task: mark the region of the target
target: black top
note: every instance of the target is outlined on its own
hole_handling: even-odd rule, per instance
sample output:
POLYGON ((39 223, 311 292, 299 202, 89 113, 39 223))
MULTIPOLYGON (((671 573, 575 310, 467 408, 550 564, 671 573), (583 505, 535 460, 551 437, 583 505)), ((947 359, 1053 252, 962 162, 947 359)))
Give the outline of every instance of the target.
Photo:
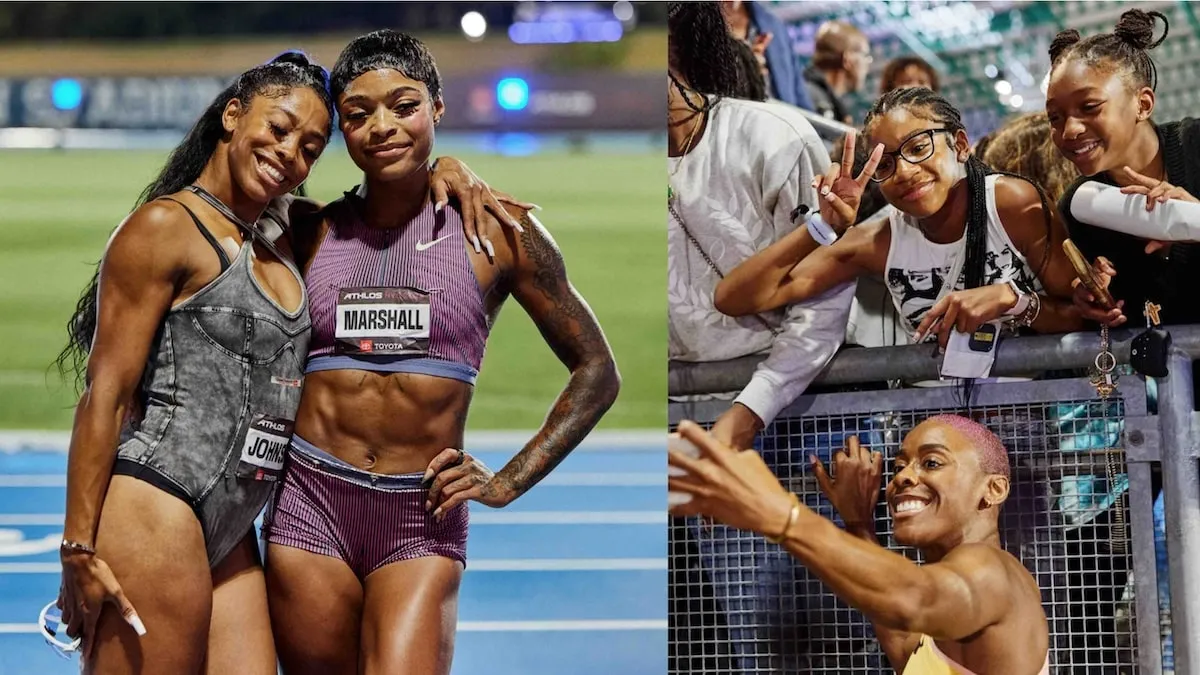
POLYGON ((810 66, 804 70, 803 76, 816 113, 836 121, 845 123, 849 117, 845 104, 834 91, 822 73, 814 67, 810 66))
MULTIPOLYGON (((1132 329, 1146 324, 1142 315, 1144 303, 1148 299, 1162 306, 1161 319, 1164 324, 1185 324, 1200 323, 1200 301, 1194 288, 1200 277, 1200 243, 1177 243, 1168 248, 1169 254, 1145 255, 1146 240, 1077 221, 1070 213, 1069 204, 1076 190, 1082 183, 1091 180, 1110 185, 1116 184, 1107 172, 1091 177, 1080 177, 1068 188, 1058 205, 1070 237, 1089 260, 1101 255, 1109 259, 1117 271, 1109 289, 1115 300, 1125 300, 1124 312, 1132 329)), ((1163 155, 1167 181, 1200 198, 1200 120, 1186 118, 1180 121, 1157 125, 1156 129, 1163 155)))

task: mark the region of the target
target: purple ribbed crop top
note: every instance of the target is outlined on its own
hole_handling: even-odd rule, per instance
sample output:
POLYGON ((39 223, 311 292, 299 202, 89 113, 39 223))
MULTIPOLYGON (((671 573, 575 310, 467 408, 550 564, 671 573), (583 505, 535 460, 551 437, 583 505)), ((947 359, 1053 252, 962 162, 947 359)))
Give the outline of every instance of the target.
POLYGON ((312 322, 312 335, 306 372, 346 369, 417 373, 450 378, 474 384, 483 358, 489 327, 484 300, 468 255, 460 213, 449 205, 436 215, 431 201, 412 221, 396 229, 377 229, 366 226, 361 217, 361 198, 356 190, 326 207, 332 222, 305 274, 312 322), (382 336, 373 340, 362 336, 382 336))

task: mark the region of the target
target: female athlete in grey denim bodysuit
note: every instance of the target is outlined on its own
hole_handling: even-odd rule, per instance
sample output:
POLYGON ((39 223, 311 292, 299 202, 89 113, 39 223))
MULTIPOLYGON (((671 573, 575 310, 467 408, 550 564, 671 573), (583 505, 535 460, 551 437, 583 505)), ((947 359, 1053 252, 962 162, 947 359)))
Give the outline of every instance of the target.
POLYGON ((264 579, 251 528, 283 463, 281 453, 297 409, 309 328, 306 294, 285 236, 273 243, 253 226, 269 203, 301 185, 328 141, 333 121, 326 72, 299 53, 290 53, 243 73, 210 105, 144 194, 139 207, 117 228, 69 326, 73 340, 64 357, 87 367, 86 388, 77 407, 68 463, 60 603, 69 636, 82 638, 84 673, 199 673, 202 669, 264 675, 277 672, 268 619, 264 579))

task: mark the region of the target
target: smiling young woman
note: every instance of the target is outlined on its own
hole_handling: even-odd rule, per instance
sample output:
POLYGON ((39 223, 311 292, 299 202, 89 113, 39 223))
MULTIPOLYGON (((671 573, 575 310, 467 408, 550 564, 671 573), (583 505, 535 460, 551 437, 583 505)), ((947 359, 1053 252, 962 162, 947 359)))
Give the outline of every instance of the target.
POLYGON ((1200 304, 1193 300, 1194 281, 1200 273, 1199 243, 1176 243, 1168 247, 1080 222, 1072 215, 1070 205, 1076 189, 1086 180, 1121 186, 1123 192, 1148 195, 1147 208, 1171 198, 1195 202, 1200 194, 1200 123, 1191 118, 1159 124, 1152 120, 1156 101, 1157 70, 1148 52, 1164 42, 1170 29, 1163 14, 1133 9, 1123 13, 1112 32, 1083 38, 1074 30, 1061 31, 1050 47, 1051 69, 1045 108, 1053 129, 1053 140, 1064 157, 1074 163, 1082 175, 1064 194, 1059 206, 1074 241, 1088 258, 1098 258, 1095 272, 1102 286, 1108 287, 1118 307, 1099 305, 1081 283, 1075 290, 1074 302, 1085 318, 1115 326, 1126 322, 1126 307, 1139 314, 1148 299, 1161 304, 1164 325, 1200 323, 1200 304), (1154 40, 1156 22, 1163 23, 1163 35, 1154 40))
POLYGON ((959 111, 938 94, 924 88, 902 88, 881 96, 868 114, 863 133, 876 147, 860 175, 852 176, 855 138, 847 135, 842 161, 815 182, 821 193, 820 214, 841 236, 831 246, 819 246, 804 227, 742 263, 719 284, 715 297, 718 310, 734 316, 752 315, 820 295, 830 288, 863 275, 883 277, 907 330, 916 341, 933 334, 944 348, 951 329, 970 333, 986 322, 1002 318, 1041 332, 1066 332, 1080 327, 1078 313, 1069 302, 1074 273, 1060 246, 1065 234, 1056 214, 1036 186, 1020 176, 996 175, 969 153, 969 144, 959 111), (894 211, 884 218, 852 228, 868 179, 875 182, 894 211))
POLYGON ((440 75, 426 46, 410 36, 385 29, 354 39, 343 51, 331 73, 331 86, 348 152, 365 177, 362 184, 308 217, 292 221, 298 260, 311 296, 313 335, 307 354, 305 385, 286 469, 264 525, 271 618, 286 673, 448 674, 454 650, 459 585, 466 562, 469 500, 503 508, 542 479, 588 434, 615 399, 620 382, 611 349, 589 307, 569 282, 562 257, 547 231, 523 209, 513 210, 519 227, 492 233, 483 246, 463 228, 465 204, 435 202, 428 177, 435 130, 444 111, 440 75), (509 296, 521 303, 571 377, 542 426, 520 452, 495 473, 463 448, 467 415, 492 324, 509 296))
POLYGON ((835 455, 832 478, 819 460, 812 459, 817 481, 845 524, 845 531, 804 505, 779 482, 756 451, 734 451, 692 422, 680 423, 679 433, 699 450, 694 455, 671 449, 668 464, 677 471, 667 479, 669 491, 691 495, 690 500, 671 508, 674 515, 704 515, 731 526, 757 533, 780 545, 823 580, 838 597, 870 618, 882 648, 896 671, 908 675, 945 675, 968 672, 1043 675, 1049 672, 1049 632, 1038 586, 1021 562, 1001 547, 997 521, 1010 489, 1010 467, 1005 447, 992 432, 970 419, 943 414, 926 420, 905 435, 885 492, 896 542, 919 549, 925 562, 920 565, 878 544, 874 518, 884 458, 860 446, 856 437, 848 437, 846 448, 835 455))
POLYGON ((77 407, 68 463, 60 604, 70 637, 82 636, 85 673, 200 672, 276 673, 276 660, 268 616, 264 578, 252 529, 279 472, 279 459, 299 403, 303 357, 308 341, 307 297, 286 236, 272 241, 254 224, 271 202, 303 183, 329 140, 333 111, 324 69, 291 52, 242 74, 210 104, 109 242, 93 283, 84 293, 69 328, 73 339, 62 358, 86 366, 86 388, 77 407), (271 462, 251 451, 271 450, 271 462))

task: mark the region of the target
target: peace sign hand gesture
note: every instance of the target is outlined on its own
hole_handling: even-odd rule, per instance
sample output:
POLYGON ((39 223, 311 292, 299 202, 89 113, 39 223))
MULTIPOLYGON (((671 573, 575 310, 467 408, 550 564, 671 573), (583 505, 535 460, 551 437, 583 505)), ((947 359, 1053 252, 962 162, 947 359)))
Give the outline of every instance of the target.
POLYGON ((811 186, 819 192, 820 213, 823 219, 840 235, 855 222, 862 195, 869 179, 879 164, 884 147, 881 143, 877 145, 858 176, 852 178, 855 153, 856 134, 848 133, 845 137, 841 162, 832 164, 826 173, 815 178, 811 186))

